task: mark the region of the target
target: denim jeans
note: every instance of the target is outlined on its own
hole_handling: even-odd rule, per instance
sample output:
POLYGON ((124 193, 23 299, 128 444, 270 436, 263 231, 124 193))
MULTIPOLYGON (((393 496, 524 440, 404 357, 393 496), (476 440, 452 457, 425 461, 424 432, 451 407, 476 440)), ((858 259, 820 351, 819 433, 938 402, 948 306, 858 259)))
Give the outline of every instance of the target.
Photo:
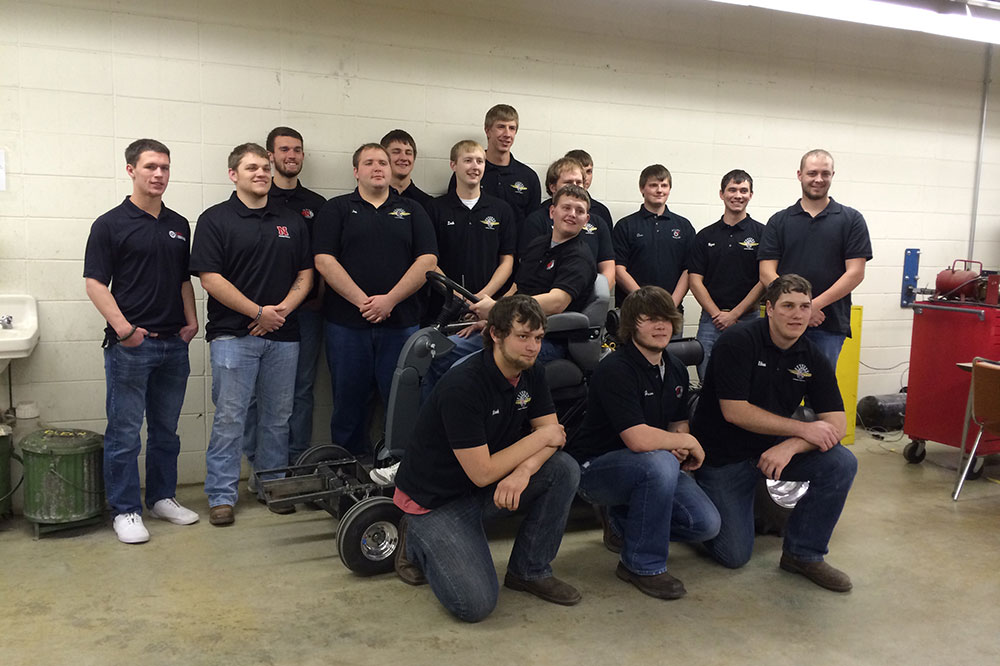
MULTIPOLYGON (((857 470, 857 460, 849 450, 838 444, 825 453, 817 450, 795 455, 780 474, 783 481, 809 481, 809 488, 792 511, 787 522, 783 550, 796 559, 807 561, 821 561, 828 552, 828 544, 842 510, 857 470)), ((754 489, 762 474, 756 467, 757 460, 747 460, 718 467, 704 466, 695 473, 699 484, 718 509, 722 523, 718 536, 705 544, 712 557, 725 566, 732 568, 743 566, 751 557, 754 539, 754 489)))
MULTIPOLYGON (((448 611, 463 621, 477 622, 488 616, 496 606, 499 586, 495 566, 484 529, 484 522, 511 514, 506 510, 498 509, 493 502, 495 483, 425 514, 407 516, 406 556, 422 569, 434 594, 448 611)), ((507 571, 522 580, 537 580, 552 576, 551 563, 558 551, 570 509, 580 478, 579 465, 567 454, 558 450, 531 478, 520 499, 519 512, 527 513, 518 530, 508 564, 507 571)))
MULTIPOLYGON (((274 341, 250 335, 238 338, 223 336, 209 342, 212 372, 212 398, 216 410, 206 456, 207 469, 205 487, 210 507, 224 504, 235 505, 238 496, 237 489, 248 408, 252 395, 256 395, 258 408, 254 468, 260 470, 287 466, 289 421, 291 414, 299 343, 274 341)), ((275 478, 276 473, 263 478, 275 478)))
POLYGON ((357 455, 368 453, 369 445, 364 431, 369 391, 373 381, 377 384, 384 405, 387 405, 393 376, 402 348, 409 337, 417 330, 416 326, 397 328, 378 326, 367 328, 353 328, 326 322, 326 353, 334 367, 333 382, 334 405, 331 420, 331 442, 340 445, 357 455))
MULTIPOLYGON (((321 312, 299 309, 297 315, 300 336, 299 351, 295 379, 292 415, 289 422, 288 464, 293 465, 304 451, 308 449, 312 440, 314 395, 313 391, 320 349, 323 341, 324 321, 321 312)), ((252 467, 257 446, 256 438, 257 422, 256 393, 251 399, 248 409, 243 441, 244 453, 252 467)))
POLYGON ((835 371, 836 369, 839 355, 846 337, 844 334, 830 332, 813 327, 806 330, 805 336, 817 346, 824 357, 830 361, 835 371))
POLYGON ((175 497, 180 441, 176 431, 190 371, 188 345, 179 336, 164 338, 147 337, 137 348, 116 344, 104 350, 106 378, 106 402, 107 424, 104 441, 104 478, 108 502, 114 515, 142 511, 139 473, 137 461, 141 450, 140 432, 145 412, 147 424, 146 453, 146 507, 152 507, 158 500, 175 497))
POLYGON ((668 451, 654 451, 639 453, 624 448, 595 457, 581 466, 580 495, 591 503, 608 506, 613 528, 623 535, 622 564, 632 572, 644 576, 661 574, 667 570, 667 560, 670 541, 703 542, 716 536, 720 527, 720 517, 715 507, 693 479, 681 470, 678 460, 668 451))
MULTIPOLYGON (((713 348, 722 331, 716 328, 711 318, 706 311, 702 310, 696 337, 697 340, 701 343, 704 353, 703 359, 697 368, 698 375, 700 380, 704 381, 709 359, 713 348)), ((756 320, 760 318, 759 308, 754 306, 741 316, 738 321, 740 322, 756 320)))

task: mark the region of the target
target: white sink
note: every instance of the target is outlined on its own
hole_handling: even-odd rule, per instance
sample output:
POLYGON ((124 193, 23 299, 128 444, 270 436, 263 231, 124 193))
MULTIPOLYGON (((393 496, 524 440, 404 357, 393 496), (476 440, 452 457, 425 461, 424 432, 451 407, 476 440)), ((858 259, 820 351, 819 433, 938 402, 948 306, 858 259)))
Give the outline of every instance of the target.
POLYGON ((0 317, 10 314, 13 318, 13 327, 9 329, 0 328, 0 371, 6 365, 9 359, 26 357, 30 355, 38 342, 39 334, 37 308, 37 301, 30 295, 0 294, 0 317))

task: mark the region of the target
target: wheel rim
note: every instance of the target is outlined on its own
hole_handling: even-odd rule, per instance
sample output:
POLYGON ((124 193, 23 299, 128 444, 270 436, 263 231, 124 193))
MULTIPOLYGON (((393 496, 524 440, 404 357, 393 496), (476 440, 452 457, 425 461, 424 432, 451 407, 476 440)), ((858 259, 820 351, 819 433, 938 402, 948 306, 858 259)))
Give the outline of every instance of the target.
POLYGON ((394 524, 388 521, 378 521, 367 527, 361 536, 360 551, 365 558, 372 561, 382 561, 394 554, 398 541, 398 529, 394 524))
POLYGON ((808 489, 809 485, 808 481, 800 482, 767 480, 766 483, 769 495, 773 501, 781 507, 789 509, 794 508, 808 489))

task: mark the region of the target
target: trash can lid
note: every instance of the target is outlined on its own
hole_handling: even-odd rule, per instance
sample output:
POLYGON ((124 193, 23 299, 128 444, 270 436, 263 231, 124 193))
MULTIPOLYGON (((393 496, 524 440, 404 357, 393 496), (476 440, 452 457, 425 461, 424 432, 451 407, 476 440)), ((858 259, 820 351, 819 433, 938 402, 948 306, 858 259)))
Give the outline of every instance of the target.
POLYGON ((80 429, 66 429, 46 428, 25 435, 18 444, 23 451, 38 454, 53 454, 58 455, 90 452, 101 447, 103 443, 103 435, 92 431, 80 429))

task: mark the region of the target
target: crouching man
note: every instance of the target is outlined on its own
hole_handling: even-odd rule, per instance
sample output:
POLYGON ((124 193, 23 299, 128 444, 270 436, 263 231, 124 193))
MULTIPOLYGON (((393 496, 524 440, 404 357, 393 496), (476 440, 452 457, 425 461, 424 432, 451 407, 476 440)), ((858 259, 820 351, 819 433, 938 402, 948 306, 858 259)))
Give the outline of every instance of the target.
POLYGON ((705 543, 711 556, 726 567, 738 568, 750 560, 754 541, 754 488, 762 475, 767 479, 810 482, 808 491, 796 505, 787 523, 780 566, 785 571, 801 574, 818 585, 837 592, 848 592, 852 586, 849 576, 824 562, 829 542, 858 468, 854 455, 838 443, 845 433, 845 414, 833 367, 817 346, 803 336, 812 317, 811 285, 804 277, 789 273, 774 280, 765 291, 767 318, 740 324, 726 329, 719 338, 710 359, 700 402, 692 420, 692 432, 706 449, 705 465, 695 474, 698 482, 722 515, 719 536, 705 543), (790 418, 805 397, 819 418, 811 424, 790 418))
POLYGON ((616 574, 646 594, 663 599, 677 599, 687 593, 681 581, 667 573, 669 541, 703 542, 716 536, 720 525, 719 514, 712 502, 685 471, 699 469, 705 454, 699 442, 688 432, 688 371, 682 363, 669 354, 668 343, 682 320, 669 292, 657 286, 644 286, 628 295, 622 304, 619 336, 623 345, 598 365, 590 385, 587 414, 579 434, 568 449, 581 464, 580 494, 593 503, 609 507, 605 541, 610 549, 622 551, 616 574))
POLYGON ((551 564, 558 550, 579 479, 579 466, 562 449, 566 433, 557 420, 542 368, 535 368, 546 320, 539 304, 527 295, 516 295, 499 300, 490 312, 483 334, 484 349, 447 371, 421 409, 418 422, 396 477, 395 503, 405 512, 395 570, 405 582, 416 585, 426 581, 445 608, 463 621, 476 622, 488 616, 497 605, 498 581, 483 522, 521 510, 526 514, 517 534, 503 584, 510 589, 529 592, 547 601, 564 605, 578 604, 581 596, 575 588, 553 576, 551 564))

